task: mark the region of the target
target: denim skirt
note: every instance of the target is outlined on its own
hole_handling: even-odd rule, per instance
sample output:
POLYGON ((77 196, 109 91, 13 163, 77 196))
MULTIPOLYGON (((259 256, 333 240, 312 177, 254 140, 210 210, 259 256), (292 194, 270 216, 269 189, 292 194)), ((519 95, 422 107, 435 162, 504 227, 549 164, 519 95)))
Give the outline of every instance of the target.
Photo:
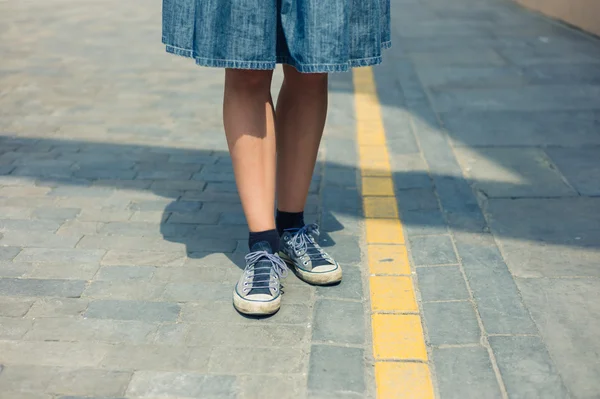
POLYGON ((214 67, 261 70, 274 69, 277 63, 288 64, 305 73, 342 72, 354 67, 374 65, 382 62, 382 50, 390 46, 390 0, 163 0, 162 40, 168 52, 195 59, 198 65, 214 67))

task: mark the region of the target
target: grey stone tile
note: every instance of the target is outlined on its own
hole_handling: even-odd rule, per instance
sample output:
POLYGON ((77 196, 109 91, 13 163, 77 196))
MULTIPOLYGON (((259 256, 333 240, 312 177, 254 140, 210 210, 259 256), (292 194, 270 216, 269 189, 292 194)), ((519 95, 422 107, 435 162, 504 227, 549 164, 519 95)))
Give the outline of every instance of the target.
POLYGON ((312 309, 306 305, 302 304, 293 304, 286 301, 286 305, 282 307, 276 314, 267 318, 257 318, 241 316, 233 307, 230 301, 217 301, 208 300, 183 304, 182 308, 181 321, 192 323, 215 322, 259 324, 299 324, 306 325, 310 323, 312 318, 312 309))
POLYGON ((151 279, 157 268, 150 266, 104 266, 99 269, 98 273, 95 277, 96 280, 127 280, 146 281, 151 279))
POLYGON ((48 317, 77 316, 81 315, 87 307, 88 301, 84 299, 76 298, 44 298, 36 301, 27 314, 27 317, 33 318, 48 317))
POLYGON ((22 277, 30 273, 34 269, 35 265, 31 263, 27 263, 4 261, 0 261, 0 277, 22 277))
POLYGON ((540 149, 496 148, 477 149, 477 151, 462 148, 455 151, 464 171, 471 177, 476 188, 485 192, 488 197, 538 197, 565 196, 576 195, 575 191, 565 183, 544 152, 540 149))
POLYGON ((488 353, 486 349, 478 346, 479 347, 453 348, 437 348, 433 350, 433 361, 435 368, 437 381, 441 397, 451 399, 474 399, 483 397, 491 399, 502 398, 502 394, 495 375, 488 353))
POLYGON ((429 342, 435 346, 449 344, 470 344, 479 343, 481 333, 472 304, 469 302, 434 302, 434 303, 423 303, 423 311, 429 335, 429 342))
POLYGON ((91 301, 83 317, 103 319, 135 320, 165 322, 177 320, 180 311, 180 307, 177 303, 155 302, 133 301, 101 300, 91 301))
POLYGON ((332 286, 321 286, 316 288, 317 295, 321 297, 332 298, 341 298, 359 300, 363 300, 364 298, 362 279, 361 268, 359 267, 343 267, 343 279, 340 284, 332 286))
MULTIPOLYGON (((33 397, 36 393, 40 395, 44 392, 51 379, 56 372, 56 368, 36 365, 16 365, 7 365, 1 370, 0 379, 0 390, 3 395, 7 395, 20 393, 30 393, 33 397)), ((10 396, 4 396, 8 399, 10 396)), ((14 397, 11 395, 10 398, 14 397)))
POLYGON ((511 274, 493 240, 490 235, 468 235, 460 234, 455 237, 457 249, 462 261, 463 267, 478 308, 479 313, 487 333, 492 334, 536 334, 537 330, 522 302, 511 274))
POLYGON ((314 313, 313 340, 333 342, 338 343, 361 344, 365 341, 364 322, 364 309, 362 303, 331 300, 327 299, 321 299, 316 302, 314 313))
POLYGON ((88 298, 99 299, 139 300, 144 300, 151 301, 160 298, 165 288, 164 284, 156 284, 142 281, 112 280, 104 281, 92 281, 85 290, 84 297, 88 298))
POLYGON ((83 343, 79 342, 44 342, 9 340, 5 340, 0 343, 3 364, 11 365, 18 365, 59 366, 68 365, 73 368, 82 367, 95 367, 105 355, 109 346, 108 344, 87 342, 83 343))
POLYGON ((319 238, 319 242, 326 252, 342 265, 349 264, 358 264, 361 260, 361 254, 359 242, 359 237, 346 234, 341 234, 332 233, 328 234, 322 234, 319 238))
POLYGON ((0 261, 9 261, 16 257, 21 251, 23 249, 20 247, 11 247, 7 246, 5 247, 0 247, 0 261))
POLYGON ((0 221, 0 228, 3 231, 24 231, 47 232, 55 232, 61 226, 60 222, 53 220, 44 220, 4 219, 0 221))
POLYGON ((565 63, 561 64, 555 63, 545 63, 543 64, 529 65, 523 68, 523 75, 531 84, 549 84, 553 85, 560 84, 591 84, 595 85, 600 84, 600 74, 597 63, 565 63))
POLYGON ((131 345, 123 344, 111 346, 99 365, 104 369, 117 370, 123 371, 128 370, 142 370, 171 371, 190 370, 204 372, 207 370, 207 365, 210 351, 205 349, 202 351, 181 345, 131 345))
POLYGON ((520 85, 526 82, 525 76, 518 68, 506 66, 492 66, 488 67, 482 66, 432 66, 428 65, 419 67, 417 71, 422 83, 428 87, 438 88, 469 87, 496 87, 515 86, 520 85))
POLYGON ((423 267, 417 269, 419 291, 424 302, 433 301, 458 300, 464 300, 469 299, 469 294, 462 274, 458 266, 447 266, 443 267, 423 267))
POLYGON ((211 373, 222 374, 296 374, 304 372, 308 358, 308 353, 302 348, 255 348, 249 347, 245 348, 217 347, 212 349, 208 363, 208 368, 211 373), (242 359, 248 359, 248 361, 239 361, 242 359))
POLYGON ((0 278, 0 295, 9 296, 49 296, 73 298, 80 297, 85 287, 85 281, 73 280, 32 279, 22 279, 0 278))
POLYGON ((266 398, 293 399, 304 398, 306 389, 306 377, 302 375, 291 375, 269 376, 262 375, 258 376, 239 376, 237 383, 239 390, 238 399, 245 399, 266 398))
POLYGON ((24 338, 25 340, 44 341, 94 341, 118 343, 145 343, 149 341, 157 328, 157 324, 137 321, 119 320, 83 319, 67 317, 59 318, 42 318, 36 319, 33 326, 28 332, 24 338))
POLYGON ((171 283, 167 284, 163 296, 164 299, 176 302, 184 302, 208 300, 223 301, 230 300, 232 288, 230 284, 216 283, 171 283))
POLYGON ((405 233, 408 237, 424 235, 435 235, 446 234, 448 230, 446 222, 440 210, 428 209, 430 210, 418 210, 402 212, 401 214, 401 218, 405 233))
POLYGON ((517 283, 522 294, 524 300, 539 328, 544 341, 551 356, 566 386, 573 397, 594 397, 600 390, 600 383, 596 377, 600 372, 600 364, 598 360, 597 343, 597 333, 600 329, 600 283, 595 279, 517 279, 517 283))
POLYGON ((33 216, 40 219, 45 219, 62 221, 66 220, 75 219, 82 209, 74 208, 58 208, 44 207, 36 209, 33 213, 33 216))
POLYGON ((190 329, 190 325, 186 323, 166 323, 159 326, 155 337, 154 342, 161 345, 179 345, 184 342, 188 333, 190 329))
POLYGON ((545 150, 557 166, 561 173, 566 177, 569 182, 581 195, 594 196, 600 196, 600 147, 589 147, 576 149, 562 148, 550 148, 545 150))
POLYGON ((507 64, 503 58, 493 50, 489 49, 470 50, 472 49, 464 49, 441 50, 433 52, 421 52, 417 53, 413 52, 409 56, 418 68, 425 65, 457 65, 462 66, 466 65, 489 66, 499 66, 507 64))
POLYGON ((160 397, 175 397, 183 399, 205 398, 226 398, 228 399, 236 397, 236 377, 224 375, 212 375, 189 373, 168 372, 136 371, 127 390, 127 396, 133 398, 154 398, 158 395, 160 397))
POLYGON ((542 145, 571 146, 579 146, 591 144, 600 144, 600 138, 597 134, 597 122, 600 117, 600 112, 596 110, 552 111, 530 111, 514 110, 516 111, 465 112, 467 111, 444 113, 440 114, 443 122, 456 146, 538 146, 542 145), (568 130, 570 134, 563 134, 568 130))
POLYGON ((30 278, 47 279, 85 280, 91 280, 97 272, 99 265, 90 264, 86 265, 57 263, 38 264, 34 269, 26 276, 30 278))
POLYGON ((61 236, 48 232, 24 231, 5 231, 0 239, 0 245, 5 246, 18 246, 49 249, 68 248, 74 248, 75 246, 81 238, 81 236, 61 236))
POLYGON ((53 263, 59 262, 85 264, 97 264, 107 251, 103 250, 70 249, 29 248, 24 248, 14 260, 21 262, 29 262, 44 263, 48 262, 53 263))
POLYGON ((56 372, 47 387, 48 392, 68 394, 99 396, 121 396, 124 392, 131 378, 131 372, 101 370, 93 369, 77 369, 73 370, 61 369, 56 372))
POLYGON ((219 346, 240 347, 298 347, 306 344, 306 337, 308 334, 308 326, 302 325, 284 325, 262 324, 258 323, 254 324, 234 323, 211 323, 203 322, 199 324, 192 324, 186 339, 188 345, 196 346, 201 345, 207 347, 219 346))
POLYGON ((432 90, 432 99, 437 110, 441 112, 449 112, 465 110, 484 111, 508 111, 512 110, 531 111, 564 110, 590 110, 595 109, 595 100, 600 94, 600 87, 591 85, 570 85, 558 86, 528 86, 515 88, 471 89, 432 90))
POLYGON ((11 317, 0 317, 0 339, 14 340, 18 340, 22 338, 30 328, 32 324, 31 320, 19 318, 11 317))
POLYGON ((415 266, 446 264, 454 264, 458 263, 454 250, 450 236, 446 235, 440 236, 425 236, 409 238, 409 247, 415 266))
POLYGON ((396 190, 396 195, 398 208, 401 213, 408 211, 420 210, 439 209, 438 199, 432 189, 428 188, 416 188, 410 189, 396 190))
POLYGON ((29 310, 34 302, 34 299, 13 297, 0 297, 0 317, 21 317, 25 315, 29 310))
POLYGON ((503 250, 504 256, 510 270, 517 277, 600 276, 600 270, 597 266, 600 261, 600 255, 597 250, 600 246, 600 236, 597 232, 597 227, 600 223, 600 198, 579 198, 549 199, 526 199, 510 200, 506 199, 490 200, 487 207, 491 229, 503 250))
POLYGON ((513 337, 503 336, 489 337, 490 344, 494 352, 508 395, 512 398, 545 398, 569 398, 570 396, 561 379, 543 343, 539 337, 527 337, 519 336, 513 337))
POLYGON ((351 392, 363 394, 365 391, 365 366, 363 350, 355 348, 318 345, 312 345, 311 350, 308 377, 308 385, 309 391, 319 395, 330 395, 335 397, 335 393, 342 391, 345 392, 351 392))

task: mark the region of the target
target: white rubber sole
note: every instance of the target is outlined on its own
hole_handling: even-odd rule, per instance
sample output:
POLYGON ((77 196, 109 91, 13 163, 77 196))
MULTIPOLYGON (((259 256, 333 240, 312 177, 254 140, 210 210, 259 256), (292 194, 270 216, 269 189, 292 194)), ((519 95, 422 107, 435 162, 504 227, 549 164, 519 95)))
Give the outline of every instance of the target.
POLYGON ((279 252, 280 257, 289 265, 290 265, 295 274, 302 280, 310 284, 317 285, 330 285, 335 284, 341 282, 342 278, 342 270, 340 266, 336 262, 337 268, 329 272, 318 273, 305 271, 295 266, 292 260, 283 252, 279 252))
POLYGON ((274 299, 269 301, 255 301, 247 300, 238 295, 234 289, 233 296, 233 304, 236 310, 237 310, 241 313, 248 315, 270 315, 276 313, 280 309, 281 301, 281 295, 274 299))

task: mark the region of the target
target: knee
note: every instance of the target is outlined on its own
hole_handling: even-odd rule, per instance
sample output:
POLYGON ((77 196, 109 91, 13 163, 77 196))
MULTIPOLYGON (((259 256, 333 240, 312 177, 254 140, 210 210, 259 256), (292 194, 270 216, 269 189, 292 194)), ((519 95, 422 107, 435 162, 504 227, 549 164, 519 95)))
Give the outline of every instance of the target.
POLYGON ((226 85, 236 90, 243 91, 257 92, 270 90, 272 75, 272 71, 246 70, 227 69, 226 72, 226 85))
POLYGON ((309 91, 316 90, 320 90, 327 86, 328 74, 324 73, 301 73, 292 67, 284 66, 284 74, 286 83, 309 91))

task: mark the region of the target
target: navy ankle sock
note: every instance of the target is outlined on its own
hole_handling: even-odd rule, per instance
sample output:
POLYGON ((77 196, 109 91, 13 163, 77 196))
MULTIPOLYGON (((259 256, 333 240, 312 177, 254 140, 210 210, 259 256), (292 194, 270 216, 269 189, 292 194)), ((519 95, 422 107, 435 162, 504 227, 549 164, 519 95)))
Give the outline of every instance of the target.
POLYGON ((276 253, 279 251, 280 243, 280 237, 276 229, 269 230, 260 232, 250 232, 248 242, 249 249, 252 251, 254 247, 257 243, 263 242, 267 242, 271 247, 272 253, 276 253))
POLYGON ((283 234, 283 231, 289 229, 298 229, 304 227, 304 212, 284 212, 277 209, 276 218, 276 223, 277 229, 280 235, 283 234))

